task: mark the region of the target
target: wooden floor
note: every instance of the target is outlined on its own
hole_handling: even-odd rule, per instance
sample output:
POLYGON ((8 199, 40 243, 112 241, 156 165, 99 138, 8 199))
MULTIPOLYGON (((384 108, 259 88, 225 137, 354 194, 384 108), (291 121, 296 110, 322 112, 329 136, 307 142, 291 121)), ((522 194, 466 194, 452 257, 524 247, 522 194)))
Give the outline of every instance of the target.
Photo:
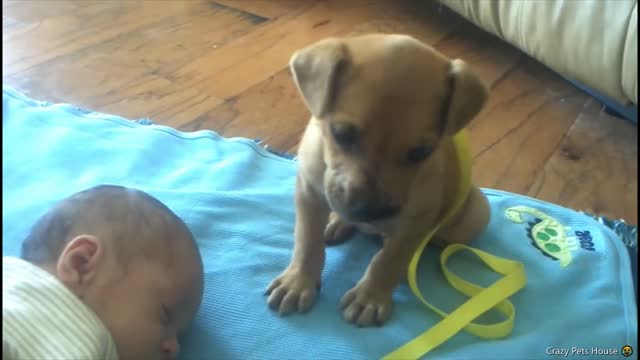
POLYGON ((517 50, 476 28, 444 8, 424 0, 416 1, 186 0, 55 1, 3 0, 3 82, 37 99, 71 103, 78 106, 131 118, 148 117, 156 122, 184 130, 211 129, 224 135, 264 139, 271 147, 284 151, 295 151, 308 114, 296 92, 287 68, 288 59, 294 50, 327 36, 374 32, 397 32, 411 34, 433 45, 445 54, 466 59, 492 88, 490 105, 471 126, 475 160, 474 177, 478 185, 525 194, 580 210, 589 210, 637 224, 637 127, 603 113, 597 102, 517 50))

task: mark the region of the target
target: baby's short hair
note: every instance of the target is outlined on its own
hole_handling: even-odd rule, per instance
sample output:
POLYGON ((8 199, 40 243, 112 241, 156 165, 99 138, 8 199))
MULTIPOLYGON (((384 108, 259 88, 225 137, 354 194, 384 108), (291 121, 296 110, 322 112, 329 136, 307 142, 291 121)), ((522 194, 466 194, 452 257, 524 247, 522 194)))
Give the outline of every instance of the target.
POLYGON ((149 258, 160 252, 171 256, 174 240, 186 237, 195 245, 193 237, 184 222, 164 204, 145 192, 135 189, 112 185, 100 185, 77 193, 59 202, 36 222, 22 245, 21 258, 38 265, 53 264, 57 261, 67 243, 77 236, 85 234, 97 236, 114 243, 114 248, 119 260, 124 263, 132 256, 142 255, 149 258))

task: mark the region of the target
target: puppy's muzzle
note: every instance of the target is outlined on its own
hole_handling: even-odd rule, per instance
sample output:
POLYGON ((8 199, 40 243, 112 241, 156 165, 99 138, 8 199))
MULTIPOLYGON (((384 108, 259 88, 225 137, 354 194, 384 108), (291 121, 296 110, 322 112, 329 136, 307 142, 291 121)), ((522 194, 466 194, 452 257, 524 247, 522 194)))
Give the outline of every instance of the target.
POLYGON ((345 217, 354 222, 374 222, 388 219, 399 213, 399 207, 390 205, 388 201, 382 200, 386 197, 380 193, 375 180, 375 177, 365 172, 352 172, 349 176, 339 177, 335 188, 337 191, 333 193, 340 213, 345 217))
POLYGON ((360 222, 370 222, 384 220, 392 217, 397 214, 399 209, 397 207, 389 206, 378 206, 365 199, 359 199, 352 202, 349 207, 349 216, 353 221, 360 222))

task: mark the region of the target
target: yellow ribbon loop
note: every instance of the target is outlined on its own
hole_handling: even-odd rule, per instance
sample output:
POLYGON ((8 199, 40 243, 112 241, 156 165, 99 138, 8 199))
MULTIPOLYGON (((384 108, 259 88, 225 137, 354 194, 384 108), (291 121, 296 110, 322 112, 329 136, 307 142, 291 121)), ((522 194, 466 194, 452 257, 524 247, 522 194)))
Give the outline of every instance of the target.
POLYGON ((455 215, 464 203, 471 188, 471 153, 469 147, 468 134, 466 130, 462 130, 453 139, 457 150, 460 169, 460 188, 453 205, 448 214, 440 222, 423 240, 414 254, 408 268, 408 282, 414 295, 427 307, 444 318, 440 322, 409 342, 384 357, 384 359, 417 359, 423 356, 463 330, 481 338, 488 339, 504 338, 511 333, 515 319, 515 308, 508 298, 524 287, 527 282, 523 264, 519 262, 499 257, 465 245, 457 244, 450 245, 444 249, 440 256, 440 264, 445 278, 453 288, 470 297, 466 302, 449 314, 432 305, 426 300, 417 284, 417 268, 424 249, 435 233, 455 215), (449 270, 446 265, 449 258, 454 254, 463 250, 467 250, 475 254, 481 261, 495 272, 504 276, 487 288, 482 287, 464 279, 449 270), (506 320, 493 324, 479 324, 472 321, 492 309, 494 309, 505 315, 506 320))

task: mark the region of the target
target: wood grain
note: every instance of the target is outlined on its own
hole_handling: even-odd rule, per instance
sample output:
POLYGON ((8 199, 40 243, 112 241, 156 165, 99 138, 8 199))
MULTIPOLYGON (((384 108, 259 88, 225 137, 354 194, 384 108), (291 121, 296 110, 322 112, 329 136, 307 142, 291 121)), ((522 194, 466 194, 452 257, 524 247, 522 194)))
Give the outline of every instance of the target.
POLYGON ((552 77, 546 70, 530 63, 528 67, 517 67, 506 77, 493 87, 492 99, 485 110, 471 126, 474 161, 474 180, 480 186, 500 189, 520 193, 527 193, 532 184, 535 175, 553 154, 580 112, 587 98, 571 86, 552 77))
POLYGON ((478 185, 524 194, 579 210, 588 210, 637 224, 637 127, 604 113, 596 101, 523 53, 433 2, 412 0, 386 1, 380 0, 324 1, 274 0, 3 0, 3 82, 35 98, 56 102, 64 102, 133 119, 144 117, 186 131, 209 129, 230 137, 260 138, 276 150, 294 152, 309 115, 297 93, 287 66, 289 58, 294 51, 324 37, 378 32, 410 34, 432 45, 447 55, 467 61, 492 90, 488 105, 470 126, 474 156, 474 179, 478 185))
POLYGON ((231 98, 195 120, 180 127, 181 130, 192 131, 203 129, 214 129, 221 134, 228 137, 240 137, 259 138, 274 148, 289 152, 294 151, 309 117, 308 113, 294 86, 288 69, 284 69, 268 79, 249 89, 240 96, 231 98))
POLYGON ((582 108, 577 120, 569 130, 566 136, 552 156, 535 176, 533 184, 528 192, 530 196, 603 215, 613 219, 625 214, 625 218, 637 225, 637 128, 624 120, 613 118, 600 110, 600 106, 593 100, 588 100, 587 104, 582 108))
POLYGON ((245 0, 241 1, 235 0, 215 0, 215 3, 228 7, 230 9, 234 9, 266 18, 270 19, 274 19, 287 14, 302 7, 308 6, 306 1, 294 0, 245 0))

